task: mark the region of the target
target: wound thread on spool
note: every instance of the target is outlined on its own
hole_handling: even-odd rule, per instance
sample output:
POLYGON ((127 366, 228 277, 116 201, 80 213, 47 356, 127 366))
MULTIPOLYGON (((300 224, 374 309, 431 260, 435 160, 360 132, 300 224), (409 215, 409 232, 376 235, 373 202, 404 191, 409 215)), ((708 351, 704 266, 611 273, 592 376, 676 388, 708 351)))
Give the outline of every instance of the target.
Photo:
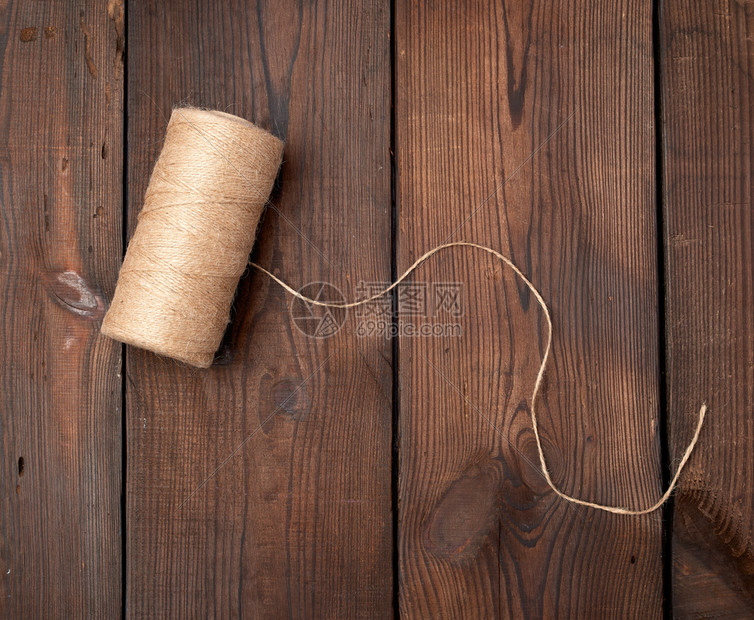
MULTIPOLYGON (((279 167, 282 155, 283 142, 243 119, 222 112, 193 109, 176 109, 171 116, 162 152, 155 165, 135 231, 121 269, 113 300, 100 328, 104 335, 200 367, 210 366, 229 319, 230 306, 240 277, 244 271, 256 236, 256 228, 279 167)), ((547 466, 539 432, 535 404, 551 349, 553 326, 549 310, 537 288, 511 260, 492 248, 467 241, 446 242, 425 252, 389 286, 367 298, 338 304, 308 298, 259 265, 251 264, 296 298, 313 305, 335 308, 349 308, 363 305, 393 290, 425 261, 444 250, 466 247, 492 255, 513 271, 531 291, 543 311, 548 329, 546 345, 530 400, 530 415, 543 477, 552 490, 567 502, 615 514, 639 516, 658 510, 670 496, 699 439, 707 409, 702 403, 694 434, 666 491, 652 506, 641 508, 611 506, 578 498, 559 490, 547 466)))
POLYGON ((229 320, 230 309, 240 277, 246 269, 260 217, 269 196, 282 158, 283 142, 245 119, 223 112, 189 108, 175 108, 169 121, 162 150, 152 173, 141 212, 120 271, 113 300, 101 326, 101 333, 113 339, 203 368, 211 365, 229 320))

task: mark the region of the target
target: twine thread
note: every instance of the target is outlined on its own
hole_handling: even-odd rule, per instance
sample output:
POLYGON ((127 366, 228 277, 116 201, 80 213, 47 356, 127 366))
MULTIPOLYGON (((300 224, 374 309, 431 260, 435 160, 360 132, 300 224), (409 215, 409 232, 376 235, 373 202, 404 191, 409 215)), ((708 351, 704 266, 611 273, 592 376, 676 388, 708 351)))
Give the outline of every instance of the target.
POLYGON ((241 275, 246 270, 258 223, 273 185, 281 161, 283 142, 246 120, 223 112, 189 108, 175 108, 169 121, 162 150, 155 164, 135 230, 121 268, 114 296, 101 328, 103 335, 204 369, 211 365, 229 320, 231 304, 241 275), (250 185, 252 192, 238 182, 239 174, 250 185))
POLYGON ((104 335, 202 368, 210 366, 229 319, 229 310, 240 277, 248 264, 267 275, 293 297, 316 306, 340 309, 356 308, 390 292, 432 256, 450 248, 468 247, 492 255, 513 271, 535 296, 549 326, 546 345, 531 396, 530 414, 542 475, 552 491, 567 502, 615 514, 640 516, 653 512, 664 504, 676 488, 680 476, 699 439, 708 406, 701 404, 696 428, 667 489, 655 503, 644 509, 633 509, 587 501, 562 492, 553 481, 546 462, 539 431, 535 405, 551 350, 553 327, 550 311, 538 290, 510 259, 493 248, 466 241, 444 243, 425 252, 389 286, 364 299, 344 303, 318 301, 303 295, 259 264, 247 262, 254 242, 257 224, 270 192, 282 158, 283 142, 246 120, 223 112, 177 107, 169 120, 163 149, 155 165, 135 232, 124 259, 112 303, 100 329, 104 335), (242 191, 239 176, 249 187, 242 191))
POLYGON ((444 250, 457 247, 467 247, 488 253, 498 259, 511 269, 533 294, 544 314, 548 328, 547 342, 531 396, 530 415, 542 474, 549 487, 561 498, 571 503, 614 514, 638 516, 654 512, 666 502, 673 492, 681 474, 698 441, 707 411, 707 404, 703 403, 699 411, 695 432, 682 457, 678 467, 667 489, 659 499, 649 507, 641 509, 634 509, 597 503, 574 497, 564 492, 553 482, 545 457, 540 436, 535 408, 536 400, 551 350, 553 327, 551 316, 547 305, 538 290, 510 259, 493 248, 466 241, 443 243, 424 253, 389 286, 364 299, 344 303, 326 302, 312 299, 300 293, 265 268, 253 262, 249 264, 268 276, 292 296, 312 305, 340 309, 348 309, 368 303, 390 292, 430 257, 444 250))

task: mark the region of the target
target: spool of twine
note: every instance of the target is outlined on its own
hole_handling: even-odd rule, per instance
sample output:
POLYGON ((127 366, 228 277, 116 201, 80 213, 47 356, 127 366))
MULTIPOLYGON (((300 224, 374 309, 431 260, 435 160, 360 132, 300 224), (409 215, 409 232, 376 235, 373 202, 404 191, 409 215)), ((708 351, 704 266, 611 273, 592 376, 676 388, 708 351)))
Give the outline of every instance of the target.
MULTIPOLYGON (((210 366, 229 319, 230 306, 240 277, 246 267, 255 237, 256 228, 281 161, 283 144, 276 138, 243 119, 222 112, 193 109, 175 109, 171 117, 161 155, 155 165, 135 231, 121 269, 113 301, 103 321, 101 332, 109 337, 197 366, 210 366)), ((491 255, 508 267, 532 292, 546 317, 547 333, 546 346, 530 399, 530 415, 542 474, 549 487, 566 502, 621 515, 644 515, 659 509, 671 495, 699 439, 707 409, 702 403, 695 431, 665 492, 653 505, 643 508, 612 506, 577 498, 562 491, 552 479, 543 451, 535 405, 551 349, 553 326, 548 306, 535 286, 509 258, 489 247, 470 242, 460 241, 441 244, 424 253, 390 285, 367 298, 338 304, 308 298, 258 264, 251 264, 285 289, 290 295, 312 305, 346 309, 363 305, 393 290, 423 263, 440 252, 465 247, 491 255)))
POLYGON ((138 222, 121 268, 113 299, 100 331, 108 337, 202 368, 210 367, 229 320, 230 309, 240 277, 246 268, 255 238, 257 225, 271 190, 281 161, 283 142, 246 120, 223 112, 179 107, 171 115, 161 153, 154 167, 138 222))

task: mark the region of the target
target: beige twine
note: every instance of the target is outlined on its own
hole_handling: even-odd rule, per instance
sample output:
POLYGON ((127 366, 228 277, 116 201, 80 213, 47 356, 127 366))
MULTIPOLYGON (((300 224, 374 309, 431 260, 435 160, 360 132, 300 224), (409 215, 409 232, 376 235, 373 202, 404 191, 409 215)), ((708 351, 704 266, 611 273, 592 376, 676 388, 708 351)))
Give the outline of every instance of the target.
POLYGON ((251 252, 259 219, 271 190, 281 161, 283 142, 244 119, 222 112, 179 107, 173 111, 167 129, 163 149, 154 167, 136 229, 128 247, 111 305, 103 321, 101 332, 114 339, 203 368, 210 367, 228 323, 234 294, 251 252), (240 174, 253 188, 252 193, 237 181, 240 174))
POLYGON ((535 411, 535 404, 551 349, 553 326, 548 307, 538 290, 509 258, 489 247, 470 242, 461 241, 442 244, 429 250, 422 255, 391 285, 367 298, 352 302, 338 303, 318 301, 304 296, 264 268, 255 263, 249 264, 268 276, 293 296, 307 303, 324 307, 346 309, 368 303, 394 289, 426 260, 443 250, 456 247, 468 247, 488 253, 500 260, 506 265, 520 278, 533 294, 543 311, 548 327, 547 342, 531 396, 530 415, 543 477, 551 489, 560 497, 568 502, 615 514, 630 515, 642 515, 650 513, 661 507, 671 495, 677 484, 680 475, 694 449, 699 438, 708 406, 703 403, 699 412, 697 425, 693 436, 666 491, 656 503, 645 509, 632 509, 595 503, 574 497, 563 492, 554 483, 546 463, 539 432, 537 418, 535 411))
MULTIPOLYGON (((163 149, 152 175, 137 228, 129 245, 110 310, 103 321, 102 334, 203 368, 210 365, 225 328, 234 292, 252 249, 257 224, 281 160, 283 143, 247 121, 224 113, 189 109, 175 109, 169 123, 163 149), (251 193, 237 182, 239 176, 249 185, 251 193)), ((549 309, 538 290, 509 258, 489 247, 465 241, 442 244, 424 253, 391 285, 369 297, 348 303, 321 302, 304 296, 262 266, 250 263, 294 297, 315 306, 345 309, 356 307, 389 293, 430 257, 449 248, 467 247, 488 253, 503 262, 525 283, 541 307, 548 326, 547 342, 531 396, 530 414, 543 478, 555 493, 568 502, 615 514, 642 515, 655 511, 668 500, 699 438, 708 407, 702 403, 695 432, 666 491, 655 504, 640 510, 589 502, 566 494, 554 484, 544 456, 535 409, 535 404, 551 349, 553 327, 549 309)))

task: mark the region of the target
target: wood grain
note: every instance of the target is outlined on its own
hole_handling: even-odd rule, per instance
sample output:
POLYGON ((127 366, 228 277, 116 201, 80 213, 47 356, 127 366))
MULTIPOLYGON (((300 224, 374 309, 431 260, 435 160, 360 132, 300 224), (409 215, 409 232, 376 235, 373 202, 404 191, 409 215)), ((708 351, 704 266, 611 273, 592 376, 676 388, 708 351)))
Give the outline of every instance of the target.
MULTIPOLYGON (((500 248, 528 274, 550 305, 555 321, 554 348, 538 411, 549 465, 558 484, 567 492, 602 503, 644 507, 659 496, 657 281, 651 4, 618 2, 598 6, 589 3, 503 2, 427 3, 396 1, 396 148, 398 183, 398 272, 428 248, 447 240, 471 240, 500 248)), ((461 338, 400 338, 400 608, 404 617, 659 617, 662 609, 661 530, 659 514, 632 519, 566 505, 550 492, 539 472, 527 404, 544 347, 545 326, 528 291, 495 263, 466 251, 442 257, 417 272, 416 282, 463 282, 465 299, 461 338)))
MULTIPOLYGON (((388 340, 354 336, 352 319, 332 338, 316 340, 300 334, 289 316, 289 299, 265 278, 254 273, 242 281, 226 341, 213 368, 200 372, 131 348, 127 352, 128 506, 128 617, 384 617, 390 614, 392 592, 390 470, 392 364, 388 340)), ((133 226, 171 106, 183 103, 221 109, 249 118, 287 141, 279 187, 261 227, 254 258, 291 283, 327 281, 354 297, 358 278, 381 282, 390 278, 390 116, 389 7, 330 1, 315 4, 281 1, 182 4, 154 1, 129 5, 128 134, 129 221, 133 226)))
POLYGON ((122 9, 117 2, 105 3, 86 0, 63 4, 13 1, 0 8, 0 297, 0 617, 7 618, 75 617, 115 617, 121 612, 121 540, 120 536, 121 448, 121 346, 98 335, 99 324, 113 290, 121 255, 123 79, 122 9))
POLYGON ((754 324, 751 304, 754 290, 754 210, 752 202, 754 159, 754 86, 752 52, 754 9, 745 2, 664 1, 663 6, 661 47, 664 136, 664 242, 667 259, 667 326, 669 425, 673 455, 679 455, 693 430, 695 412, 704 399, 710 408, 697 452, 691 459, 678 491, 673 526, 673 609, 678 618, 749 618, 754 612, 754 432, 754 324))

